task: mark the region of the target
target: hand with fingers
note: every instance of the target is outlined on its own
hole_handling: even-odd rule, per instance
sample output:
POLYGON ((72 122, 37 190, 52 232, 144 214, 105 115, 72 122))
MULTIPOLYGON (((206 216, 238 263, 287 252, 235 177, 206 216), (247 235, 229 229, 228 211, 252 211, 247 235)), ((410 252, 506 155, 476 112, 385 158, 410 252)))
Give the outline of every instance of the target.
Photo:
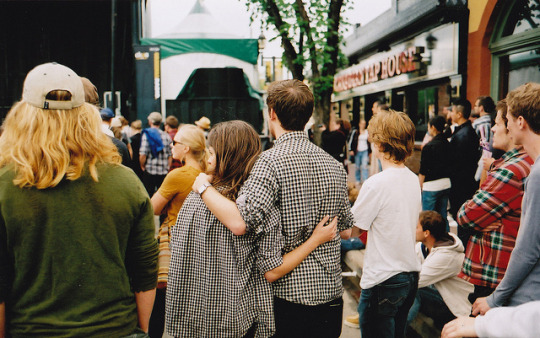
POLYGON ((486 297, 479 297, 481 298, 477 298, 472 307, 472 315, 475 316, 479 315, 483 315, 489 311, 491 309, 487 302, 487 301, 486 297))
POLYGON ((334 239, 337 235, 337 226, 338 218, 336 215, 328 225, 327 223, 330 217, 326 215, 318 224, 315 228, 313 232, 312 237, 316 240, 319 245, 325 243, 334 239))
POLYGON ((474 324, 476 318, 468 317, 458 317, 445 325, 440 336, 443 338, 472 337, 477 337, 474 324))

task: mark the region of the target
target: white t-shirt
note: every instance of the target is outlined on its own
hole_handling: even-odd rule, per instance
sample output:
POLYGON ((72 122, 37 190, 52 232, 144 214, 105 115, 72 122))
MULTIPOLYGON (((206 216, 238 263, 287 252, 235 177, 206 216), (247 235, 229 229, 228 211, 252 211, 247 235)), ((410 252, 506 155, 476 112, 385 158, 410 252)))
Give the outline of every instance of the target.
POLYGON ((367 130, 364 130, 364 132, 359 134, 358 139, 357 151, 359 152, 368 150, 368 137, 369 135, 367 130))
POLYGON ((421 209, 421 190, 417 176, 407 168, 396 168, 390 167, 366 180, 352 209, 355 225, 361 229, 368 231, 366 250, 360 284, 362 289, 370 288, 401 272, 421 271, 421 265, 418 261, 415 253, 416 227, 421 209))

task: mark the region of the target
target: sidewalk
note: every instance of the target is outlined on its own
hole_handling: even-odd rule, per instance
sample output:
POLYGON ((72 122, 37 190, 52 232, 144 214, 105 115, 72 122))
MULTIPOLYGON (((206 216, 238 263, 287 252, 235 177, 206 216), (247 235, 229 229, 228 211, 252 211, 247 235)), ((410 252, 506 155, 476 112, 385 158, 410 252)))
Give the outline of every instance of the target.
MULTIPOLYGON (((348 316, 352 315, 357 314, 357 307, 358 305, 356 301, 349 292, 345 291, 343 297, 344 303, 343 316, 343 320, 348 316)), ((341 338, 360 338, 360 332, 359 328, 353 328, 343 324, 342 329, 341 338)))

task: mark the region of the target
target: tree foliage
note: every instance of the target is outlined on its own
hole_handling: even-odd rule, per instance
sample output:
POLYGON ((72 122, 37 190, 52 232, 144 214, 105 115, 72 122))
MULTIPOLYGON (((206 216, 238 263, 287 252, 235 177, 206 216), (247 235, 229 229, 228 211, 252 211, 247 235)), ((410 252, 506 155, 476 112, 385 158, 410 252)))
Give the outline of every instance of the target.
POLYGON ((333 84, 333 79, 337 69, 345 65, 347 59, 340 51, 340 45, 344 32, 344 22, 342 14, 350 5, 351 0, 246 0, 247 7, 252 14, 252 22, 260 20, 265 28, 270 28, 276 31, 283 47, 283 61, 295 79, 303 80, 307 78, 311 84, 315 97, 315 117, 318 122, 328 122, 333 84))

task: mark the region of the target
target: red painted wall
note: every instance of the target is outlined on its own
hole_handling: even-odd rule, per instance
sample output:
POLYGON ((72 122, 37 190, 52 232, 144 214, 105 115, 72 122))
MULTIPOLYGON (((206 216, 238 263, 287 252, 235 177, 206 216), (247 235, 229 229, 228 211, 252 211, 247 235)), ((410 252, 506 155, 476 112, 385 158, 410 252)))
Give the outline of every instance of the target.
MULTIPOLYGON (((489 48, 489 43, 492 33, 494 24, 498 14, 496 9, 496 5, 499 0, 489 0, 483 13, 470 13, 470 15, 482 15, 481 23, 477 31, 469 34, 468 39, 468 63, 467 86, 467 99, 473 104, 478 96, 490 94, 491 74, 491 54, 489 48)), ((498 98, 494 98, 496 102, 498 98)))

